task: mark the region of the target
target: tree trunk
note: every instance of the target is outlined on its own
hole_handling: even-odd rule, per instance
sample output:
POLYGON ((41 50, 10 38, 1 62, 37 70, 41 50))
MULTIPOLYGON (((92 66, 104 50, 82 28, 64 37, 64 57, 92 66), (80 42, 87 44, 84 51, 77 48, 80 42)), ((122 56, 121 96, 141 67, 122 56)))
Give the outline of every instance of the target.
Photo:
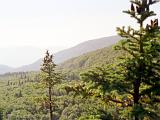
POLYGON ((51 87, 49 87, 49 103, 50 115, 50 120, 53 120, 53 116, 52 111, 53 113, 52 108, 52 100, 51 87))
MULTIPOLYGON (((140 84, 140 80, 135 80, 134 85, 134 105, 138 105, 139 103, 139 97, 140 99, 139 90, 140 84)), ((135 115, 135 120, 139 120, 140 119, 136 116, 138 115, 135 115)))
POLYGON ((139 120, 140 119, 136 116, 135 115, 135 120, 139 120))
MULTIPOLYGON (((139 90, 142 79, 143 72, 144 68, 144 65, 142 60, 140 60, 139 63, 139 71, 138 69, 139 73, 139 78, 138 79, 134 81, 134 105, 139 105, 139 101, 140 95, 139 90)), ((143 41, 142 36, 143 35, 140 35, 140 39, 139 44, 140 44, 139 49, 140 50, 139 53, 144 53, 143 45, 143 41)), ((143 33, 143 20, 140 24, 140 30, 141 34, 143 33)), ((138 116, 136 114, 135 116, 135 120, 139 120, 138 116)))
POLYGON ((134 104, 139 104, 139 93, 140 81, 139 80, 135 80, 134 85, 134 104))

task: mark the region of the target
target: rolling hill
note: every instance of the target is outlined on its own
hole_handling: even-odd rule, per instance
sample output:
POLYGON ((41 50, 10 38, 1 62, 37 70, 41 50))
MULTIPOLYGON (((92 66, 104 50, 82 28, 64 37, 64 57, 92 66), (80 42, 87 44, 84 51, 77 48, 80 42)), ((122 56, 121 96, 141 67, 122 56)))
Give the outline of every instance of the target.
POLYGON ((82 71, 87 70, 93 68, 97 66, 99 66, 112 63, 116 61, 118 57, 122 56, 123 54, 123 52, 121 51, 115 51, 112 47, 113 46, 107 47, 100 49, 99 49, 95 51, 84 54, 78 57, 73 58, 66 61, 60 64, 59 63, 58 70, 60 70, 68 72, 76 72, 80 73, 82 71))
POLYGON ((55 54, 55 59, 54 57, 55 63, 59 64, 57 63, 61 63, 71 58, 76 57, 89 52, 99 49, 109 46, 113 45, 114 44, 120 40, 121 38, 118 36, 109 36, 111 37, 107 37, 91 40, 87 41, 77 45, 73 47, 59 52, 55 54))
MULTIPOLYGON (((109 36, 111 37, 107 37, 91 40, 87 41, 77 45, 73 47, 59 52, 54 55, 54 60, 56 64, 60 64, 67 60, 71 59, 72 58, 77 57, 90 52, 94 51, 98 49, 101 49, 105 47, 108 47, 118 42, 121 38, 122 37, 116 36, 109 36)), ((39 59, 33 63, 29 64, 30 65, 26 65, 13 69, 7 69, 3 71, 3 68, 1 73, 1 70, 0 73, 1 74, 8 72, 17 72, 34 71, 38 71, 40 67, 40 65, 42 61, 42 59, 39 59)))

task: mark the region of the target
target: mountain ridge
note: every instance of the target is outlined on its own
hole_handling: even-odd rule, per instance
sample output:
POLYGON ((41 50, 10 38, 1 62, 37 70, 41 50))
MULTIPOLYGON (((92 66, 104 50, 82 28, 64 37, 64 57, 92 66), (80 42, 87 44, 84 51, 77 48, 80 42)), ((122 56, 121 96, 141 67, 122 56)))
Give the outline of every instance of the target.
MULTIPOLYGON (((84 54, 94 51, 98 49, 102 49, 103 48, 108 47, 118 42, 121 38, 122 37, 116 36, 108 36, 110 37, 105 37, 97 39, 89 40, 81 43, 73 47, 63 50, 59 52, 55 53, 54 58, 55 63, 58 64, 62 63, 66 61, 75 57, 77 57, 84 54)), ((40 66, 42 62, 42 58, 41 58, 36 61, 30 64, 22 66, 17 68, 9 69, 11 67, 6 68, 5 72, 2 70, 0 65, 0 71, 1 69, 0 74, 2 74, 8 72, 19 72, 34 71, 38 71, 40 68, 40 66)), ((4 68, 2 66, 3 70, 4 68)))

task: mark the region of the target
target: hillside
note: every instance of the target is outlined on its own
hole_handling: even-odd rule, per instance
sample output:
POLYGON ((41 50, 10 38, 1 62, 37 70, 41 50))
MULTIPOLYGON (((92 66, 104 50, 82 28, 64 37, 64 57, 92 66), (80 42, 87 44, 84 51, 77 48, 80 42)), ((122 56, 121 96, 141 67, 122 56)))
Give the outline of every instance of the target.
POLYGON ((113 46, 107 47, 100 49, 99 49, 95 51, 84 54, 78 57, 76 57, 64 62, 65 63, 59 64, 58 69, 66 72, 74 72, 79 73, 83 71, 84 70, 90 69, 97 66, 102 66, 100 65, 106 64, 113 63, 118 57, 123 55, 122 51, 115 51, 112 47, 113 46))
MULTIPOLYGON (((118 36, 109 36, 111 37, 107 37, 91 40, 87 41, 79 44, 73 47, 59 52, 54 54, 54 60, 56 64, 58 64, 63 63, 63 62, 72 58, 77 57, 81 55, 85 54, 89 52, 95 51, 95 50, 110 46, 118 42, 121 38, 118 36)), ((40 59, 39 59, 33 63, 26 65, 13 69, 8 69, 3 71, 3 68, 1 73, 1 70, 0 73, 1 74, 8 72, 19 72, 34 71, 38 71, 40 67, 40 65, 42 61, 41 57, 40 59)), ((30 56, 28 55, 27 55, 28 57, 30 56)))
MULTIPOLYGON (((77 57, 86 53, 97 50, 98 49, 99 49, 110 46, 118 42, 121 38, 118 36, 109 36, 111 37, 107 37, 91 40, 87 41, 77 45, 73 47, 59 52, 55 54, 54 55, 54 60, 56 64, 58 64, 63 63, 63 62, 72 58, 77 57)), ((22 67, 16 69, 16 71, 34 71, 39 70, 40 64, 42 60, 43 59, 39 59, 39 60, 33 63, 34 64, 27 65, 27 68, 26 66, 22 66, 22 67)))
POLYGON ((107 37, 91 40, 87 41, 77 45, 73 47, 59 52, 55 54, 55 58, 54 59, 57 64, 60 63, 61 63, 71 58, 79 56, 85 53, 86 53, 99 49, 110 46, 114 44, 120 40, 121 38, 118 36, 109 36, 111 37, 107 37))
POLYGON ((16 68, 11 70, 10 72, 21 72, 32 71, 36 71, 40 70, 40 66, 42 61, 42 59, 39 59, 39 60, 31 64, 22 66, 23 67, 16 68))

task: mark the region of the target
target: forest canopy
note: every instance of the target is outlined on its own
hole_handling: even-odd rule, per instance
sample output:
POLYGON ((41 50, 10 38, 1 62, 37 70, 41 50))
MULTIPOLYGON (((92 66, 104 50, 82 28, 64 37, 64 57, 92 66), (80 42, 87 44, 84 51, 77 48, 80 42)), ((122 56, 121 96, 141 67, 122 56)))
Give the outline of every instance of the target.
POLYGON ((0 76, 0 120, 159 120, 160 118, 160 32, 159 21, 156 17, 156 13, 152 12, 151 6, 158 3, 158 0, 130 0, 130 9, 122 11, 131 17, 130 18, 134 20, 138 27, 130 26, 117 27, 117 33, 122 39, 115 45, 91 52, 81 56, 72 59, 65 62, 60 65, 56 65, 54 61, 54 53, 53 55, 47 50, 42 62, 40 71, 34 72, 22 72, 8 73, 0 76))

